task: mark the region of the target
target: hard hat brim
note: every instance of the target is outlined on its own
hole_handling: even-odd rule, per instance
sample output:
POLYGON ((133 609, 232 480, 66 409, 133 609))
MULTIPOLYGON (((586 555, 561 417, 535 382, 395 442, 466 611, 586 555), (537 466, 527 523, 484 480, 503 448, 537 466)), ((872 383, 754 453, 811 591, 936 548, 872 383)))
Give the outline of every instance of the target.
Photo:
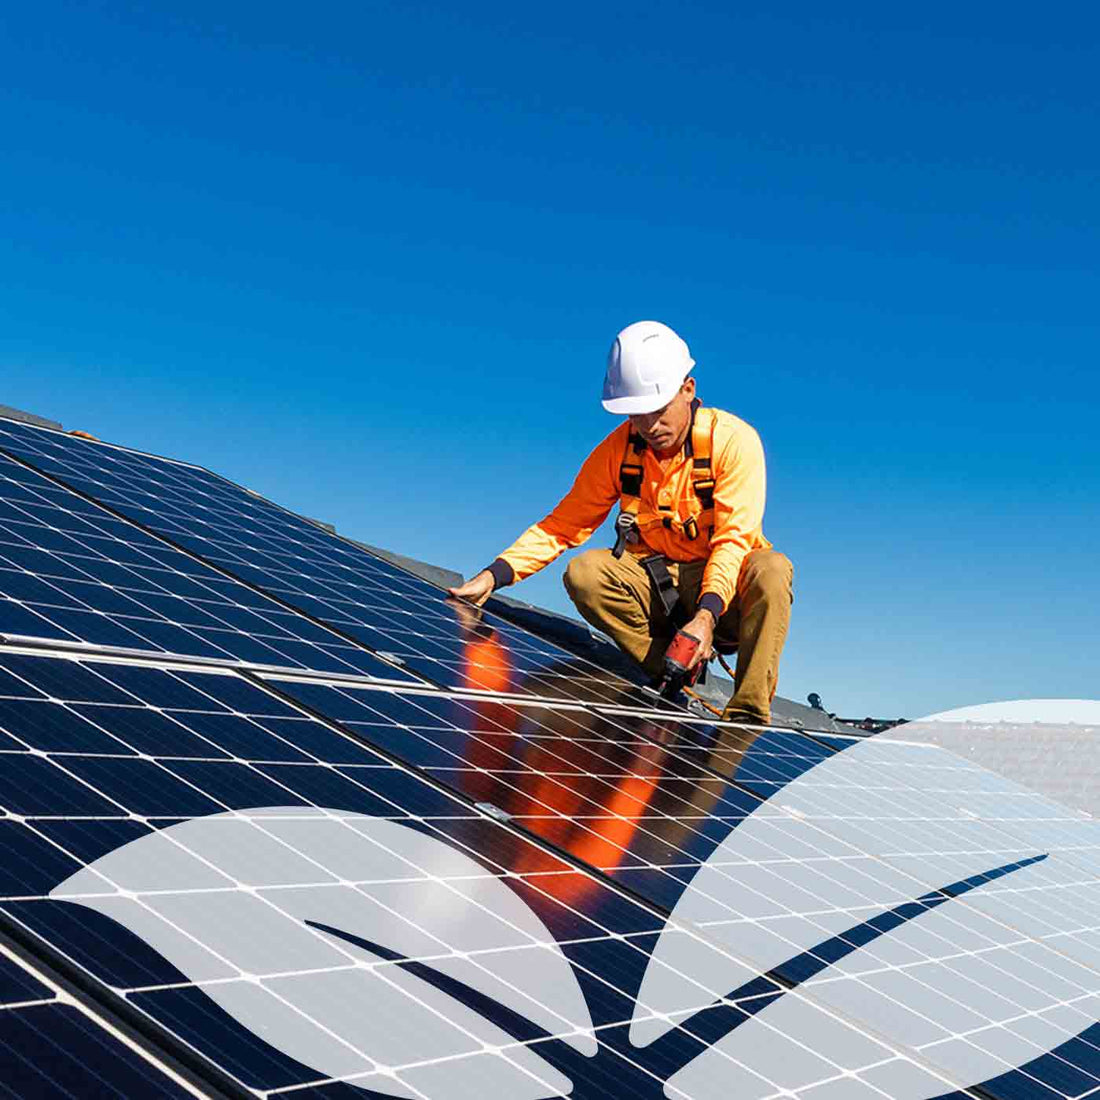
POLYGON ((633 415, 654 412, 664 407, 675 395, 675 390, 671 395, 667 394, 630 396, 602 400, 602 404, 607 412, 617 415, 633 415))
POLYGON ((689 376, 695 364, 695 360, 689 360, 689 364, 675 389, 653 394, 630 395, 602 399, 602 404, 607 412, 617 415, 629 415, 650 413, 659 410, 669 403, 676 395, 683 383, 689 376))

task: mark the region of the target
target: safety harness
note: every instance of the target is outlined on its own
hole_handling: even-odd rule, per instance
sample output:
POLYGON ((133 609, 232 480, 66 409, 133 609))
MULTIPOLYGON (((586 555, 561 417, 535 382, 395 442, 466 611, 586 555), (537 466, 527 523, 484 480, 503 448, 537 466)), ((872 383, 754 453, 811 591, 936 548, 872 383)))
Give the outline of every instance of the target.
POLYGON ((711 448, 714 419, 710 410, 701 410, 698 398, 693 403, 691 427, 685 444, 687 457, 692 460, 692 486, 698 509, 685 516, 673 516, 671 507, 658 505, 658 511, 642 511, 643 454, 649 444, 639 435, 631 433, 620 469, 621 498, 620 511, 634 516, 635 524, 641 533, 658 524, 669 530, 678 522, 687 538, 693 540, 698 537, 701 529, 706 528, 709 536, 714 532, 714 480, 711 464, 711 448))
MULTIPOLYGON (((643 455, 648 445, 640 435, 631 433, 620 469, 620 514, 616 522, 617 541, 613 553, 620 558, 626 544, 636 544, 647 530, 658 525, 670 530, 677 522, 687 538, 694 541, 705 528, 709 538, 714 531, 714 478, 711 466, 711 448, 714 420, 712 412, 700 408, 701 403, 697 398, 692 404, 692 422, 685 445, 686 455, 692 462, 692 485, 696 507, 686 516, 673 514, 670 506, 657 505, 658 511, 643 511, 641 497, 644 468, 643 455)), ((678 601, 678 593, 669 573, 665 556, 653 554, 640 560, 650 578, 667 616, 672 617, 678 601)))

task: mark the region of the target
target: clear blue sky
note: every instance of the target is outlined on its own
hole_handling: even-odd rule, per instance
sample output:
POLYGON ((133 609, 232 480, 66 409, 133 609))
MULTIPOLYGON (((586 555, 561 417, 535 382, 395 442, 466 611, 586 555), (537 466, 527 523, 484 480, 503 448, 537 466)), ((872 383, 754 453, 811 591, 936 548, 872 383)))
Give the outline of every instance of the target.
MULTIPOLYGON (((605 351, 617 329, 641 317, 670 322, 693 346, 701 397, 754 423, 765 441, 771 481, 766 533, 796 563, 797 601, 779 691, 799 700, 814 689, 843 714, 915 715, 1005 697, 1097 695, 1098 638, 1100 189, 1100 16, 1091 5, 675 4, 111 4, 46 2, 7 6, 0 45, 3 169, 0 178, 0 399, 119 442, 199 462, 354 536, 473 573, 555 503, 586 453, 615 423, 598 405, 605 351)), ((565 611, 560 563, 513 592, 565 611)))

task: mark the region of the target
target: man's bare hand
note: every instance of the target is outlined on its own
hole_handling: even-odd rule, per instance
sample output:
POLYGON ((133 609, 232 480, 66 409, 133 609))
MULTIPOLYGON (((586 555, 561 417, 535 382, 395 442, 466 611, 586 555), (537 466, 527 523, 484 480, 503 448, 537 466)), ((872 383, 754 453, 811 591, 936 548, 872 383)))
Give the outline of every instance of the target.
POLYGON ((451 596, 468 601, 479 607, 483 605, 492 593, 494 588, 494 577, 487 569, 480 572, 468 581, 457 587, 448 588, 448 592, 451 596))
POLYGON ((682 628, 684 632, 698 639, 700 643, 695 656, 689 668, 693 668, 698 664, 713 655, 713 638, 715 626, 714 616, 708 611, 703 610, 698 612, 694 618, 682 628))

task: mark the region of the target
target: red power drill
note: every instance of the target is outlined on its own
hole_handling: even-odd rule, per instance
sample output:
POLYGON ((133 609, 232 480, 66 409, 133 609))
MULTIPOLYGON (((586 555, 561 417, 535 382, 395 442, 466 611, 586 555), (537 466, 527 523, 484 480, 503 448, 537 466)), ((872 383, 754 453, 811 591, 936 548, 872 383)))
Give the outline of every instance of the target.
POLYGON ((705 667, 705 661, 698 662, 694 667, 690 667, 698 651, 701 640, 683 631, 678 631, 665 653, 663 677, 659 689, 659 694, 666 698, 673 699, 683 688, 692 686, 697 682, 705 667))

